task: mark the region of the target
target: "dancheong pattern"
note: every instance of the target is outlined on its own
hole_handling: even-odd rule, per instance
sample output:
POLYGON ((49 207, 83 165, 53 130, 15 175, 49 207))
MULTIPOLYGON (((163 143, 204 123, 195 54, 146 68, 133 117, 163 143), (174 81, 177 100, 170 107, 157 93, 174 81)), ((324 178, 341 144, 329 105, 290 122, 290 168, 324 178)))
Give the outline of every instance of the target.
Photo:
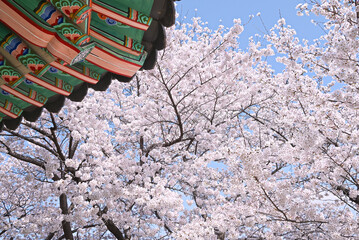
POLYGON ((154 66, 156 51, 164 48, 163 42, 165 37, 162 25, 169 26, 168 22, 174 23, 174 15, 173 0, 169 0, 164 6, 163 1, 152 0, 5 0, 0 0, 0 131, 4 125, 11 129, 16 129, 13 123, 21 123, 17 119, 26 111, 25 118, 34 120, 30 113, 38 108, 45 108, 52 112, 57 112, 62 108, 64 96, 73 101, 80 101, 84 98, 89 87, 102 91, 106 90, 111 81, 115 77, 121 81, 128 82, 140 68, 149 69, 154 66))
POLYGON ((78 0, 51 0, 50 2, 60 11, 66 16, 72 20, 76 23, 80 23, 84 21, 91 13, 91 8, 86 4, 82 1, 78 0))

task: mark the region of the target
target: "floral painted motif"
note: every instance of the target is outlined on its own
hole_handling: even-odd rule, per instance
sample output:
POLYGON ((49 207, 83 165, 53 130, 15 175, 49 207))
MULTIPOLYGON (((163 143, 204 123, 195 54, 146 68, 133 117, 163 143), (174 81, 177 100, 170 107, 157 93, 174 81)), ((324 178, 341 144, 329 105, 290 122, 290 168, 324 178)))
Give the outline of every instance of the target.
POLYGON ((70 23, 63 23, 56 26, 55 27, 55 28, 58 32, 64 36, 73 43, 79 46, 83 45, 90 42, 90 38, 88 35, 84 34, 72 24, 70 23))
POLYGON ((4 90, 1 90, 1 94, 5 96, 9 96, 10 94, 10 93, 4 90))
POLYGON ((107 70, 116 74, 131 77, 142 66, 147 55, 140 44, 144 29, 148 28, 150 19, 120 1, 114 4, 110 0, 104 5, 104 1, 72 0, 0 0, 0 23, 0 47, 14 57, 8 58, 8 53, 3 55, 7 58, 0 57, 0 73, 1 83, 4 90, 1 94, 0 101, 6 99, 10 101, 6 104, 0 105, 0 119, 5 116, 17 118, 11 112, 14 105, 18 105, 20 110, 28 108, 30 103, 37 107, 42 107, 41 103, 45 103, 48 97, 58 94, 68 96, 77 85, 82 81, 93 84, 97 83, 107 70), (96 9, 100 6, 108 16, 99 16, 103 32, 97 33, 98 37, 91 35, 94 19, 98 20, 96 9), (111 14, 112 10, 116 14, 111 14), (87 69, 85 73, 82 69, 87 69))
POLYGON ((27 79, 26 80, 25 78, 24 83, 28 85, 32 85, 35 84, 31 81, 27 79))
POLYGON ((9 53, 18 59, 20 56, 25 55, 29 53, 29 50, 27 46, 23 43, 21 39, 14 34, 11 34, 2 41, 1 46, 2 47, 9 53))
POLYGON ((105 20, 108 25, 116 25, 118 22, 110 18, 106 18, 106 20, 105 20))
POLYGON ((80 23, 84 21, 89 15, 91 12, 91 8, 83 2, 79 0, 50 0, 51 3, 60 11, 66 16, 73 20, 76 23, 80 23))
POLYGON ((45 1, 44 1, 40 3, 35 11, 35 13, 52 26, 54 26, 60 24, 64 22, 64 18, 61 13, 62 12, 57 11, 55 7, 49 3, 45 1))
POLYGON ((116 25, 117 27, 126 28, 130 28, 129 26, 117 21, 113 19, 108 17, 105 15, 98 13, 97 15, 99 19, 100 19, 105 21, 107 25, 111 26, 115 26, 116 25))
POLYGON ((39 73, 47 64, 35 54, 29 53, 29 54, 19 57, 19 61, 32 71, 34 73, 39 73))
POLYGON ((21 76, 20 74, 11 67, 9 66, 1 66, 0 69, 0 75, 2 79, 10 85, 13 85, 21 76))
POLYGON ((50 67, 48 71, 52 73, 58 73, 58 69, 53 67, 50 67))

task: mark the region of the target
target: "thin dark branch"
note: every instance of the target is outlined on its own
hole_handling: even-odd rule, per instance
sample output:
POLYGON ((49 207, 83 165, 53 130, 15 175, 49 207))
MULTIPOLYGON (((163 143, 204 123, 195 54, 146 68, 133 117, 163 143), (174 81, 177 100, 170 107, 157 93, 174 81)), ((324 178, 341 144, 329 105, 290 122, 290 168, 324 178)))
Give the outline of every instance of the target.
POLYGON ((27 122, 22 122, 22 124, 32 129, 45 136, 49 138, 51 138, 51 134, 50 134, 43 129, 41 128, 39 128, 35 126, 34 125, 27 122))
MULTIPOLYGON (((166 230, 170 233, 174 233, 173 232, 165 222, 164 225, 164 226, 166 230)), ((158 212, 159 211, 155 211, 155 214, 157 218, 163 221, 158 212)))
POLYGON ((4 130, 9 132, 10 133, 14 136, 18 137, 26 141, 34 144, 45 149, 54 155, 57 156, 57 153, 52 149, 47 146, 32 139, 16 132, 8 129, 6 127, 4 130))
POLYGON ((0 141, 1 144, 6 148, 7 152, 7 154, 21 161, 36 165, 37 166, 43 169, 45 169, 45 163, 41 161, 34 159, 30 157, 19 154, 13 151, 12 150, 9 146, 7 146, 4 142, 0 141))
MULTIPOLYGON (((90 224, 92 225, 88 225, 81 227, 84 229, 86 229, 96 227, 101 225, 99 224, 90 224)), ((56 240, 60 240, 65 239, 65 235, 63 235, 56 240)), ((79 229, 79 228, 72 230, 72 233, 76 233, 79 229)))

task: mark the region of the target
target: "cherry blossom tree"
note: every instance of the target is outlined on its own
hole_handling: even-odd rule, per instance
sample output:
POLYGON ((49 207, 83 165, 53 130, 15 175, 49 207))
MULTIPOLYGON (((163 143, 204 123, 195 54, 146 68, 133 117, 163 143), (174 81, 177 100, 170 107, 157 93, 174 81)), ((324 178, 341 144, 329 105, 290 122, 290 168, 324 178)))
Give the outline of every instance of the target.
POLYGON ((17 239, 353 239, 358 238, 359 168, 358 145, 359 139, 358 88, 358 34, 357 1, 324 0, 320 2, 312 1, 298 5, 299 14, 318 14, 326 18, 323 37, 312 43, 298 40, 294 31, 281 18, 262 43, 251 40, 246 50, 239 49, 239 37, 243 29, 240 20, 235 20, 233 27, 227 30, 223 26, 211 31, 197 18, 190 24, 183 24, 168 31, 166 50, 159 53, 155 70, 141 72, 129 83, 121 83, 114 80, 106 93, 92 91, 82 103, 67 102, 60 114, 44 113, 41 119, 36 123, 24 122, 16 132, 5 128, 1 134, 0 192, 0 237, 17 239), (283 65, 283 71, 274 70, 267 59, 274 59, 283 65), (333 83, 325 84, 325 79, 331 79, 333 83), (332 87, 341 82, 341 89, 332 87))

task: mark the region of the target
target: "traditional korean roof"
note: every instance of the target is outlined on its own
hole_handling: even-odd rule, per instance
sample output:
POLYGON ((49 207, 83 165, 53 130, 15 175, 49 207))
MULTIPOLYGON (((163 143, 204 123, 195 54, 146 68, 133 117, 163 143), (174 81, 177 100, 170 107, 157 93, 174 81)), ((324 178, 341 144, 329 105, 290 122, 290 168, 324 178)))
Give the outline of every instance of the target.
POLYGON ((106 91, 113 78, 126 83, 130 81, 137 71, 153 69, 157 58, 157 51, 165 48, 166 36, 164 27, 171 27, 175 21, 175 12, 173 0, 6 0, 0 0, 0 130, 4 125, 11 130, 17 129, 23 118, 29 121, 36 121, 44 108, 51 112, 59 112, 63 106, 66 98, 76 102, 82 101, 90 87, 98 91, 106 91))

